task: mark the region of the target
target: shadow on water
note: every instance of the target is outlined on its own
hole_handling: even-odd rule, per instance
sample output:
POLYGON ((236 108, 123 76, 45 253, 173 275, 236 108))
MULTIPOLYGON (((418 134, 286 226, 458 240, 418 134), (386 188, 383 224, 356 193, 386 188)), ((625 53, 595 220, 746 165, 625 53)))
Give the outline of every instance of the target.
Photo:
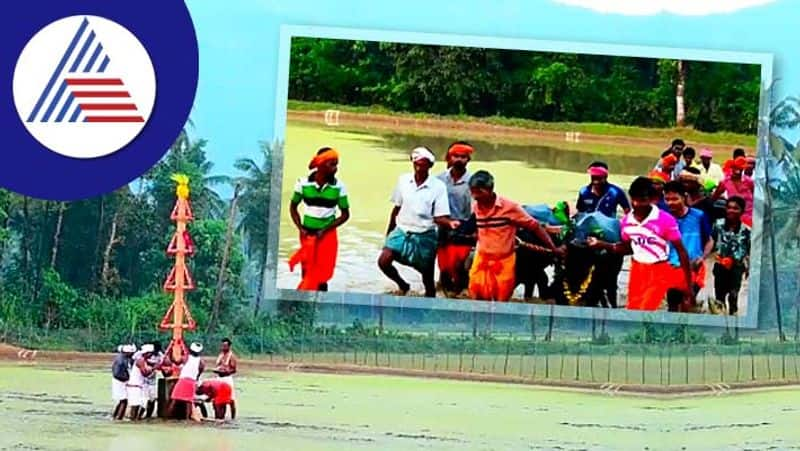
MULTIPOLYGON (((611 171, 617 174, 634 176, 644 174, 651 170, 660 151, 654 148, 653 156, 629 156, 618 154, 598 153, 539 145, 504 144, 476 140, 469 141, 477 150, 476 161, 507 161, 523 163, 532 168, 555 169, 572 172, 583 173, 590 162, 597 160, 605 161, 609 166, 611 171)), ((396 160, 404 160, 410 149, 422 145, 432 149, 437 156, 441 156, 454 139, 437 137, 423 137, 394 133, 379 135, 384 139, 387 150, 397 154, 396 160)), ((373 139, 367 143, 377 148, 373 139)))

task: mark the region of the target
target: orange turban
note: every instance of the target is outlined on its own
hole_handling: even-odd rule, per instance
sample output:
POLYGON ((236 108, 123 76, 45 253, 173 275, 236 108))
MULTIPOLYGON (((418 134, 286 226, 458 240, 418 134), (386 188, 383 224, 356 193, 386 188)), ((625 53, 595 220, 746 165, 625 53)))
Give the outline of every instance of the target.
POLYGON ((474 148, 472 146, 464 144, 454 144, 449 148, 447 153, 448 157, 454 155, 460 154, 461 155, 470 155, 474 152, 474 148))
POLYGON ((733 166, 734 168, 744 170, 747 166, 747 159, 744 157, 737 157, 733 162, 733 166))
POLYGON ((337 161, 339 158, 339 153, 334 149, 330 148, 317 155, 310 161, 309 165, 309 169, 314 169, 318 167, 322 164, 328 161, 336 159, 337 161))
POLYGON ((678 163, 678 158, 673 154, 671 154, 661 159, 661 165, 662 167, 667 166, 672 166, 678 163))
POLYGON ((730 159, 731 160, 726 160, 724 164, 723 165, 723 170, 724 174, 729 175, 732 170, 734 164, 734 160, 730 159))
POLYGON ((665 183, 670 180, 670 179, 669 175, 661 171, 655 170, 653 170, 649 172, 648 177, 654 181, 658 182, 665 183))

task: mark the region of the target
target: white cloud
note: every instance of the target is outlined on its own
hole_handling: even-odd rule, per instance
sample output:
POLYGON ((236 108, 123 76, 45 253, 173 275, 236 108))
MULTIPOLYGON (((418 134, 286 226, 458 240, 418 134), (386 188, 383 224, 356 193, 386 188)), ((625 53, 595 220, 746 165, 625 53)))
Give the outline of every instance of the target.
POLYGON ((555 2, 567 5, 587 8, 598 12, 631 15, 653 15, 663 13, 679 15, 696 16, 730 13, 742 9, 769 4, 776 0, 554 0, 555 2))

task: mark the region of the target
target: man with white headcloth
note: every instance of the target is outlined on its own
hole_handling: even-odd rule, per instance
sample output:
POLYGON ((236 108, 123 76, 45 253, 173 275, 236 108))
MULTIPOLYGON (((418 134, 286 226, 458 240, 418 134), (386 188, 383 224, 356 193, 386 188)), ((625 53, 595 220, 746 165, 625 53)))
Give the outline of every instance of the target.
POLYGON ((151 418, 155 410, 157 398, 157 378, 159 370, 164 371, 163 365, 164 359, 164 355, 160 343, 156 341, 155 343, 143 345, 141 349, 132 357, 135 363, 147 351, 150 357, 146 357, 146 363, 153 369, 146 375, 144 375, 143 394, 146 405, 146 409, 139 409, 139 419, 151 418))
POLYGON ((203 346, 197 342, 193 342, 189 348, 189 353, 180 366, 179 378, 170 395, 170 401, 168 409, 168 417, 174 417, 176 412, 177 403, 182 403, 181 417, 185 419, 192 418, 193 411, 196 394, 196 389, 199 378, 205 369, 205 365, 201 357, 203 346))
POLYGON ((435 297, 436 290, 434 277, 436 256, 438 241, 438 226, 451 229, 457 228, 460 223, 451 219, 447 187, 441 179, 430 176, 430 171, 435 162, 435 157, 429 148, 421 146, 413 149, 411 155, 413 172, 400 175, 391 198, 394 207, 391 212, 385 245, 378 259, 378 264, 383 273, 397 285, 401 295, 407 294, 411 287, 400 275, 393 263, 397 263, 414 268, 421 274, 425 290, 425 297, 435 297))
POLYGON ((116 403, 113 413, 113 419, 118 420, 122 420, 127 410, 128 402, 127 384, 130 378, 130 371, 132 364, 132 356, 136 350, 136 346, 129 344, 121 345, 117 348, 118 353, 115 357, 112 364, 112 400, 116 403))
POLYGON ((131 409, 130 418, 135 421, 142 419, 149 400, 149 396, 146 379, 156 372, 156 368, 148 362, 154 351, 154 346, 151 344, 143 344, 139 353, 135 354, 130 372, 130 376, 127 385, 127 391, 128 403, 131 409))

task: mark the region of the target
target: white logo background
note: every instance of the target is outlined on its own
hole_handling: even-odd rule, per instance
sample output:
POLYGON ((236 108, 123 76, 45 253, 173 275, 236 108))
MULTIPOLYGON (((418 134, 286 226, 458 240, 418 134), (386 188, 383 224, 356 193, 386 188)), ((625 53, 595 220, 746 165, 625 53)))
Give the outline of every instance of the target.
MULTIPOLYGON (((146 125, 153 108, 156 92, 155 73, 148 53, 136 37, 121 25, 102 17, 79 15, 57 20, 44 27, 28 42, 18 59, 14 74, 13 91, 15 105, 21 121, 36 140, 49 149, 64 156, 84 159, 105 156, 117 151, 132 141, 146 125), (54 120, 70 97, 70 88, 74 91, 89 90, 128 91, 128 98, 74 98, 72 103, 135 104, 135 111, 83 111, 77 121, 71 123, 67 117, 58 122, 54 120), (62 95, 48 121, 42 123, 43 114, 53 102, 64 79, 73 77, 86 78, 110 78, 121 79, 123 86, 71 86, 62 95), (88 25, 45 98, 34 122, 27 122, 84 19, 88 19, 88 25), (140 116, 142 122, 83 122, 84 118, 91 115, 112 116, 140 116), (108 55, 109 61, 103 73, 96 71, 101 62, 97 61, 88 73, 81 72, 96 49, 101 53, 99 60, 108 55), (95 35, 79 66, 79 73, 68 73, 93 31, 95 35), (97 49, 98 43, 102 44, 101 51, 97 49)), ((70 106, 68 116, 72 115, 75 106, 70 106)))

